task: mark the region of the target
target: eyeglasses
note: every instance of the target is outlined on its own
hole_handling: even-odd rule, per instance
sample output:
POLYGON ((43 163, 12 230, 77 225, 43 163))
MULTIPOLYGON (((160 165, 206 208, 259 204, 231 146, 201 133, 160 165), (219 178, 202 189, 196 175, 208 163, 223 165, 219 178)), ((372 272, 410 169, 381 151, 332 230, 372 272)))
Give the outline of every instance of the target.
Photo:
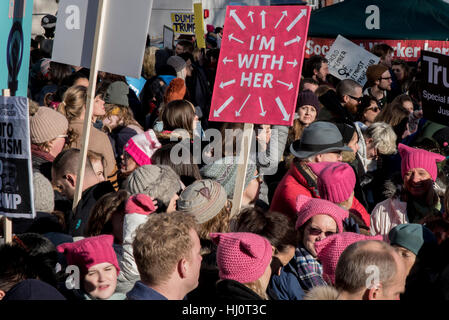
POLYGON ((309 233, 314 236, 317 236, 323 233, 324 233, 326 237, 328 237, 334 234, 336 234, 337 233, 332 231, 324 232, 320 229, 315 228, 311 227, 309 229, 309 233))
POLYGON ((349 97, 355 100, 359 103, 361 103, 363 97, 356 97, 349 95, 348 94, 349 97))
POLYGON ((371 111, 376 112, 380 111, 380 108, 376 106, 375 107, 371 107, 366 109, 366 111, 371 111))
POLYGON ((385 80, 390 80, 393 78, 391 77, 384 77, 386 78, 384 78, 382 77, 378 79, 385 80))
POLYGON ((59 135, 55 138, 64 138, 66 144, 70 143, 69 142, 69 140, 68 135, 59 135))

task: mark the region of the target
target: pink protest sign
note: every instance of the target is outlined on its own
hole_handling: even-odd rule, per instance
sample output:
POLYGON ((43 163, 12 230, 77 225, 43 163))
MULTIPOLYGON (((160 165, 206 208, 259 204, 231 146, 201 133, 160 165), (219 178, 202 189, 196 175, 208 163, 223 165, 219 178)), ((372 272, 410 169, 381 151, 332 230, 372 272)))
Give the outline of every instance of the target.
POLYGON ((264 124, 291 125, 293 121, 298 91, 310 14, 309 6, 228 6, 225 20, 222 44, 215 82, 209 120, 216 121, 264 124))

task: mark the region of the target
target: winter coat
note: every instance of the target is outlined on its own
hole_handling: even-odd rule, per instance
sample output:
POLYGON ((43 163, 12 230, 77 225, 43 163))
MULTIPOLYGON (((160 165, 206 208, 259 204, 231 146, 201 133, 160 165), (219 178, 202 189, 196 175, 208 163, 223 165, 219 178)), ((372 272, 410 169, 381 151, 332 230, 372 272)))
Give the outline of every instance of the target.
POLYGON ((127 300, 168 300, 167 298, 159 293, 153 289, 147 286, 140 281, 137 281, 132 289, 126 294, 127 298, 127 300))
POLYGON ((292 261, 282 268, 280 275, 273 275, 270 280, 269 286, 270 290, 274 291, 278 298, 278 300, 303 300, 304 296, 304 291, 301 286, 298 280, 299 276, 295 268, 295 263, 292 261))
POLYGON ((397 198, 390 198, 383 201, 376 205, 376 206, 371 214, 371 225, 370 229, 372 235, 381 235, 384 237, 384 241, 388 241, 388 234, 391 229, 400 224, 408 223, 408 220, 406 211, 407 207, 407 203, 401 201, 397 198))
POLYGON ((252 290, 247 287, 239 282, 232 280, 222 280, 217 283, 216 288, 217 297, 218 301, 239 300, 264 300, 252 290))
POLYGON ((304 300, 337 300, 338 298, 339 293, 334 287, 330 286, 319 286, 312 289, 305 295, 304 300))
MULTIPOLYGON (((316 177, 314 174, 304 161, 299 163, 295 160, 292 164, 290 169, 279 184, 276 190, 270 207, 270 211, 276 211, 286 214, 292 221, 296 221, 297 216, 296 205, 296 200, 299 194, 315 198, 320 198, 316 182, 316 177)), ((355 197, 351 208, 353 213, 360 217, 365 221, 367 218, 368 214, 365 209, 355 197)))
POLYGON ((114 153, 117 163, 121 162, 120 158, 123 153, 123 150, 126 144, 130 139, 136 135, 145 132, 136 125, 129 125, 127 126, 120 126, 113 129, 109 135, 113 141, 113 149, 114 153))
POLYGON ((88 222, 92 208, 93 208, 98 200, 104 195, 108 193, 115 192, 115 190, 112 185, 109 181, 103 181, 83 191, 82 196, 80 200, 73 213, 70 210, 67 214, 66 212, 65 221, 67 229, 67 233, 73 237, 77 237, 84 236, 84 232, 88 222))

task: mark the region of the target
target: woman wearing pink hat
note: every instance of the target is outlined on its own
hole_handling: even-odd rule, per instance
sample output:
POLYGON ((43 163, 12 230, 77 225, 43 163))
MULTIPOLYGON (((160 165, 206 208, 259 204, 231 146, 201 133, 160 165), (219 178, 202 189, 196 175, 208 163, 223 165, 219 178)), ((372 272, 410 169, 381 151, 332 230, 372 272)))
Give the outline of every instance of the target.
POLYGON ((330 236, 344 231, 343 222, 349 215, 346 210, 328 201, 322 199, 310 198, 299 194, 297 201, 297 210, 298 216, 296 224, 296 228, 299 234, 299 243, 295 251, 295 256, 283 270, 280 276, 273 275, 270 285, 281 300, 300 300, 303 296, 301 290, 296 290, 294 285, 291 284, 291 273, 295 276, 303 291, 307 291, 316 286, 326 285, 326 281, 323 278, 323 270, 321 265, 317 258, 317 253, 315 247, 315 243, 323 240, 330 236))
POLYGON ((377 204, 371 215, 371 235, 382 235, 386 240, 391 229, 397 225, 407 223, 422 223, 423 219, 431 215, 439 215, 441 207, 440 200, 433 187, 438 172, 436 163, 445 160, 444 156, 424 150, 412 148, 399 143, 398 149, 401 156, 401 174, 404 182, 404 186, 401 192, 386 200, 377 204))
POLYGON ((94 237, 86 238, 77 242, 69 243, 65 243, 58 246, 57 250, 65 255, 68 264, 79 268, 82 277, 80 285, 81 289, 77 290, 73 292, 76 297, 86 300, 123 300, 127 297, 124 294, 116 293, 117 279, 120 269, 116 255, 113 246, 113 235, 101 235, 94 237))
POLYGON ((263 237, 252 233, 240 232, 235 233, 210 233, 211 240, 217 245, 217 253, 216 258, 219 271, 220 281, 216 284, 217 292, 217 297, 221 300, 268 300, 266 290, 270 281, 271 273, 271 269, 270 265, 272 260, 273 250, 269 241, 263 237))

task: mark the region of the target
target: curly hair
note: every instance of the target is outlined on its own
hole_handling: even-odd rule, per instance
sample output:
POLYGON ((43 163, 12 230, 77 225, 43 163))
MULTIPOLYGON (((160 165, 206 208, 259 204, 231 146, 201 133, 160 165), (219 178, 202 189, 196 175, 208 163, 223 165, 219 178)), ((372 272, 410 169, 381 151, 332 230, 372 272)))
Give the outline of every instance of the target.
POLYGON ((227 203, 222 209, 215 217, 208 221, 198 226, 198 234, 201 239, 205 239, 210 240, 209 234, 213 232, 225 233, 230 232, 231 208, 232 205, 230 201, 227 201, 227 203))
MULTIPOLYGON (((118 121, 118 125, 127 127, 125 126, 133 125, 138 127, 143 130, 141 126, 135 119, 132 111, 129 107, 125 106, 120 106, 113 104, 105 104, 105 115, 100 118, 104 119, 113 116, 117 116, 119 120, 118 121)), ((108 125, 104 124, 103 129, 104 131, 109 133, 115 128, 112 128, 108 125)))

